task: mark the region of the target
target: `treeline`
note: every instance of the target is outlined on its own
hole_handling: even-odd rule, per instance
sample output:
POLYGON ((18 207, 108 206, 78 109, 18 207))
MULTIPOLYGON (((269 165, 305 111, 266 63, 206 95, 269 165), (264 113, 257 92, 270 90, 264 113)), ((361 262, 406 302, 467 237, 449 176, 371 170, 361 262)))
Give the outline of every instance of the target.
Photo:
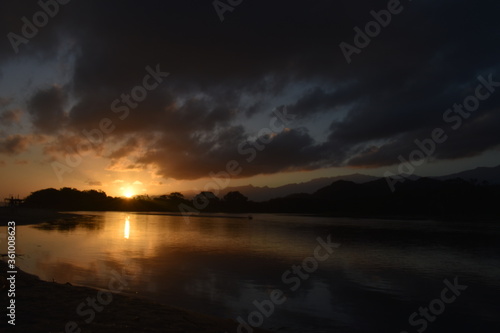
POLYGON ((23 206, 30 208, 51 209, 73 211, 85 210, 96 211, 154 211, 181 212, 186 209, 193 209, 202 206, 192 203, 197 202, 204 203, 202 211, 209 212, 223 211, 234 212, 241 212, 247 209, 246 204, 249 199, 238 192, 229 192, 223 198, 219 198, 211 192, 202 192, 190 200, 186 198, 180 192, 173 192, 167 195, 163 195, 155 197, 151 197, 147 195, 138 195, 133 198, 110 197, 104 191, 88 190, 81 191, 74 188, 65 187, 60 189, 49 188, 33 192, 24 200, 23 206))
POLYGON ((457 179, 443 181, 426 178, 411 180, 396 184, 395 191, 391 191, 384 178, 361 184, 348 181, 337 181, 311 194, 299 193, 262 202, 253 202, 239 192, 230 192, 220 198, 211 192, 202 192, 191 199, 186 199, 179 191, 153 198, 146 195, 137 196, 132 199, 109 197, 104 192, 95 190, 81 191, 72 188, 46 189, 34 192, 25 199, 25 206, 36 208, 46 208, 62 210, 98 210, 188 212, 273 213, 318 214, 333 216, 378 217, 403 217, 452 219, 463 218, 496 218, 500 216, 500 210, 496 207, 500 201, 500 185, 480 184, 457 179))

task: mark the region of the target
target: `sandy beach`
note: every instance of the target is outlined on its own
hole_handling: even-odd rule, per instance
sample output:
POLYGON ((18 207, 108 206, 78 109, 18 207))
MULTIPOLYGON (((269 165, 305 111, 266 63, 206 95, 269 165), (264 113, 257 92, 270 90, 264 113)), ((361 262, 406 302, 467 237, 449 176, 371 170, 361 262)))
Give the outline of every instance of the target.
MULTIPOLYGON (((34 332, 80 332, 85 333, 134 332, 210 332, 214 333, 229 332, 237 332, 237 325, 235 321, 216 318, 172 307, 136 297, 123 294, 113 294, 111 302, 95 312, 95 317, 89 323, 85 322, 90 316, 81 317, 77 313, 77 309, 80 303, 84 302, 89 298, 95 298, 99 290, 88 288, 43 281, 34 276, 17 269, 15 284, 15 301, 16 307, 15 328, 7 322, 10 318, 5 315, 8 299, 7 295, 10 283, 6 280, 9 276, 7 264, 0 260, 0 285, 3 314, 0 324, 1 331, 34 332)), ((253 332, 266 332, 258 329, 253 332)))

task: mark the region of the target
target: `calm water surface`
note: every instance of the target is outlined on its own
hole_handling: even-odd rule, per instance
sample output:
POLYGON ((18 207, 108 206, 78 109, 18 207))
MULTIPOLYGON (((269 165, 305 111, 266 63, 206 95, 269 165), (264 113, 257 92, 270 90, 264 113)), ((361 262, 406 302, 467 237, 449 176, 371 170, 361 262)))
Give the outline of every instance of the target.
POLYGON ((222 215, 191 217, 188 222, 181 216, 115 212, 82 212, 81 223, 73 226, 18 226, 18 253, 23 255, 18 261, 21 268, 46 280, 103 288, 107 287, 113 270, 126 275, 128 283, 126 292, 183 308, 234 319, 240 316, 248 321, 249 314, 256 310, 254 303, 269 299, 271 291, 279 288, 287 298, 263 323, 263 327, 280 332, 416 332, 424 327, 422 323, 410 325, 408 316, 440 297, 446 279, 468 286, 453 302, 437 309, 440 314, 427 321, 426 332, 473 332, 498 331, 500 308, 500 223, 449 223, 430 221, 396 221, 272 215, 253 215, 253 219, 222 215), (313 255, 320 237, 325 240, 330 235, 332 241, 340 245, 329 257, 293 283, 282 278, 284 273, 313 255), (95 219, 88 219, 85 215, 95 215, 95 219))

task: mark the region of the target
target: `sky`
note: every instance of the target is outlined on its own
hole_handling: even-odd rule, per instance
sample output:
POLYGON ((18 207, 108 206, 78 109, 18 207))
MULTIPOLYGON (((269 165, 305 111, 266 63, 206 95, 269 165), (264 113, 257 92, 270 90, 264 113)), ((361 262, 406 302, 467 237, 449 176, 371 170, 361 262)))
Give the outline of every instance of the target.
POLYGON ((399 174, 442 175, 479 167, 500 165, 500 26, 498 1, 395 1, 328 1, 324 0, 284 1, 235 0, 125 1, 42 0, 38 1, 1 1, 0 7, 0 196, 23 196, 43 188, 75 187, 81 190, 102 189, 109 195, 158 194, 244 185, 277 186, 316 178, 361 173, 379 176, 399 174))

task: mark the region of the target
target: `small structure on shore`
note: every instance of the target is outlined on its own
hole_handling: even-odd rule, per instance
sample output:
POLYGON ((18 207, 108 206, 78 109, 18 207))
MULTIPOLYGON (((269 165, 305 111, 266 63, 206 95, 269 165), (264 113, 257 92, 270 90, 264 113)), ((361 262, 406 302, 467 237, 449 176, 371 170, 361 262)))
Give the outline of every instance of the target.
POLYGON ((15 198, 12 196, 9 198, 4 198, 5 206, 12 207, 17 207, 21 205, 24 201, 23 199, 19 199, 19 195, 17 198, 15 198))

